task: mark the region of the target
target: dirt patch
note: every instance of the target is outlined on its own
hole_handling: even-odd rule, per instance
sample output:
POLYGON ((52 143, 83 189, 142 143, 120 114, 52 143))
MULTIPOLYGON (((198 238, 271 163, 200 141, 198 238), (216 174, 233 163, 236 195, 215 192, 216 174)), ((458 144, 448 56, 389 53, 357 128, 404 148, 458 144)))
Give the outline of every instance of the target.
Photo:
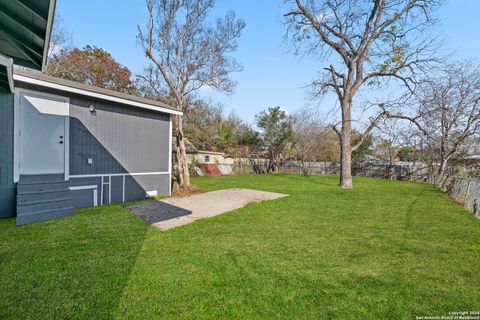
POLYGON ((183 197, 169 198, 158 201, 147 203, 129 206, 128 209, 138 216, 143 218, 154 226, 162 230, 166 230, 194 222, 200 219, 211 217, 241 208, 250 203, 271 200, 287 196, 283 194, 246 189, 227 189, 183 197))
POLYGON ((202 192, 198 187, 193 185, 187 186, 180 186, 176 183, 175 182, 172 192, 172 196, 177 197, 185 197, 190 196, 196 194, 198 194, 202 192))

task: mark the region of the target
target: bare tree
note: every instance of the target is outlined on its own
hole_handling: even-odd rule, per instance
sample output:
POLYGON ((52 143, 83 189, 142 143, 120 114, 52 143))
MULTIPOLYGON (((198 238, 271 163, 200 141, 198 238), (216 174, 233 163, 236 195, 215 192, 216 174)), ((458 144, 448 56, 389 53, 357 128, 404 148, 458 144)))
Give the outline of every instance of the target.
POLYGON ((375 153, 374 155, 382 160, 387 160, 391 166, 394 162, 397 156, 399 147, 400 147, 400 142, 402 131, 399 125, 399 121, 392 120, 388 121, 386 119, 377 126, 378 132, 376 138, 375 149, 375 153))
POLYGON ((469 146, 474 146, 476 141, 480 136, 480 66, 468 62, 457 62, 447 65, 418 84, 416 92, 408 102, 411 110, 410 115, 394 114, 389 114, 389 118, 405 119, 415 124, 426 138, 428 144, 437 151, 439 181, 442 182, 447 168, 453 158, 463 152, 468 152, 469 146))
MULTIPOLYGON (((145 28, 139 27, 138 39, 147 57, 156 69, 162 80, 162 84, 179 110, 185 111, 188 105, 189 98, 198 90, 203 87, 209 87, 227 93, 231 93, 236 83, 230 79, 229 74, 234 71, 241 71, 240 65, 227 55, 237 49, 237 41, 245 25, 243 19, 237 19, 234 12, 229 12, 222 18, 217 18, 212 26, 208 14, 214 6, 216 0, 146 0, 146 4, 149 14, 148 22, 145 28)), ((175 122, 177 143, 176 148, 179 172, 179 185, 184 186, 190 186, 190 181, 183 132, 182 117, 176 115, 175 122)), ((163 91, 155 89, 156 93, 163 91)))
POLYGON ((319 113, 315 110, 307 108, 303 108, 294 114, 293 115, 293 128, 295 137, 294 146, 295 157, 302 162, 309 161, 317 161, 319 158, 321 150, 322 136, 326 126, 321 122, 319 113))
POLYGON ((52 29, 52 33, 50 39, 49 46, 47 54, 47 62, 50 62, 51 59, 62 50, 67 51, 71 49, 73 45, 72 44, 72 36, 64 25, 64 20, 56 13, 54 20, 54 24, 52 29))
MULTIPOLYGON (((435 50, 434 39, 425 32, 434 22, 430 15, 433 9, 439 5, 442 0, 285 0, 293 4, 292 9, 284 15, 287 27, 286 38, 291 39, 297 52, 301 51, 325 61, 333 52, 336 56, 335 63, 325 68, 318 80, 313 81, 312 85, 317 95, 322 95, 332 90, 336 94, 341 110, 341 128, 334 127, 341 141, 341 163, 340 188, 352 188, 351 153, 363 143, 362 139, 355 145, 351 146, 352 132, 352 118, 351 111, 353 99, 364 84, 377 85, 384 81, 395 80, 412 90, 415 83, 415 75, 418 70, 423 70, 432 59, 435 50)), ((385 114, 381 113, 371 119, 371 123, 362 136, 367 138, 377 122, 384 118, 385 114)))

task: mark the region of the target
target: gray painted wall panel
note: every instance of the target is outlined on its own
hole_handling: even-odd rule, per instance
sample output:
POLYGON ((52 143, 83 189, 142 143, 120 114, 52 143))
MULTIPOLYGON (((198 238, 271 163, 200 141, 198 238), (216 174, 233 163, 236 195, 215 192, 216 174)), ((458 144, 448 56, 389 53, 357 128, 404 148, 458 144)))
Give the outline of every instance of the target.
POLYGON ((72 198, 72 202, 74 206, 74 208, 81 208, 90 207, 94 206, 94 201, 93 192, 97 192, 97 200, 98 198, 98 190, 76 190, 71 192, 72 198))
MULTIPOLYGON (((169 175, 163 175, 129 176, 125 176, 125 201, 130 201, 146 199, 146 192, 149 191, 156 190, 159 195, 169 195, 169 175)), ((85 207, 93 205, 93 192, 89 189, 87 193, 85 190, 71 191, 74 207, 77 208, 85 207)), ((70 187, 77 186, 97 185, 98 197, 98 203, 100 206, 101 196, 101 178, 95 177, 89 178, 70 178, 70 187)), ((112 203, 122 202, 123 194, 123 177, 119 176, 111 178, 111 189, 112 203)), ((103 201, 105 205, 109 203, 109 185, 105 184, 103 189, 104 195, 103 201)), ((109 182, 108 177, 104 178, 104 182, 109 182)))
MULTIPOLYGON (((131 184, 135 184, 141 187, 143 191, 145 196, 146 191, 158 190, 158 195, 169 195, 170 191, 169 189, 170 183, 170 176, 166 174, 167 175, 148 175, 140 176, 126 177, 126 184, 129 179, 131 184)), ((127 198, 127 193, 125 197, 127 198)))
MULTIPOLYGON (((72 190, 71 194, 73 206, 76 208, 81 208, 86 207, 93 206, 93 190, 72 190)), ((70 179, 69 184, 70 187, 86 186, 97 185, 97 201, 100 205, 100 197, 101 177, 92 177, 90 178, 80 178, 70 179)))
POLYGON ((123 200, 123 177, 121 176, 114 176, 116 177, 112 177, 111 186, 111 191, 112 189, 111 195, 112 199, 111 200, 112 203, 122 202, 123 200))
POLYGON ((0 218, 7 217, 11 217, 16 215, 16 186, 13 181, 13 145, 14 123, 14 97, 7 88, 0 84, 0 218))
POLYGON ((70 175, 115 173, 164 172, 168 172, 168 157, 169 119, 168 115, 146 110, 137 110, 125 106, 108 104, 97 100, 89 100, 73 98, 70 102, 70 142, 70 175), (90 114, 88 106, 94 104, 96 111, 95 115, 90 114), (91 166, 87 162, 90 157, 94 161, 91 166))
POLYGON ((146 196, 146 192, 148 188, 141 188, 138 183, 134 177, 126 177, 126 181, 125 182, 126 188, 125 201, 131 201, 144 198, 145 200, 146 196))
MULTIPOLYGON (((70 97, 70 175, 100 175, 157 172, 169 172, 169 123, 170 115, 153 111, 134 108, 129 106, 52 89, 21 83, 16 83, 17 87, 66 97, 70 97), (94 105, 96 110, 95 115, 90 114, 89 105, 94 105), (94 162, 90 166, 87 161, 90 157, 94 162)), ((170 178, 168 174, 157 175, 125 176, 125 201, 146 199, 146 191, 157 190, 158 194, 169 194, 170 178)), ((71 192, 74 207, 79 208, 93 205, 93 190, 76 190, 71 192)), ((69 186, 97 185, 98 204, 101 205, 101 177, 74 178, 70 177, 69 186)), ((123 176, 111 178, 111 202, 121 202, 123 198, 123 176)), ((13 163, 13 97, 12 95, 11 112, 11 158, 13 163)), ((104 191, 103 204, 109 204, 109 184, 103 186, 104 191)), ((9 169, 8 174, 13 184, 13 170, 9 169)), ((11 204, 15 208, 15 199, 11 204)), ((17 192, 12 191, 13 198, 17 192)), ((108 182, 107 176, 104 181, 108 182)))
POLYGON ((169 150, 169 115, 149 110, 135 108, 130 106, 79 95, 22 83, 20 87, 32 90, 70 97, 70 175, 130 173, 149 172, 168 172, 169 150), (96 112, 93 116, 89 110, 90 105, 95 106, 96 112), (87 162, 90 157, 94 161, 91 166, 87 162))

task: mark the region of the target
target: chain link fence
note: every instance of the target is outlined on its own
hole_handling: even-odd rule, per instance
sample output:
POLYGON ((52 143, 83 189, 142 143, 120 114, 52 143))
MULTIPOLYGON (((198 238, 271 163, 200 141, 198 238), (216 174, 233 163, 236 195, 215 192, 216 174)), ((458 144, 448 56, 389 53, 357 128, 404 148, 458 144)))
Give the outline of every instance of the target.
MULTIPOLYGON (((480 217, 480 177, 470 178, 456 176, 451 172, 440 182, 438 176, 432 173, 433 169, 421 162, 396 162, 392 164, 387 164, 383 162, 356 163, 352 169, 353 175, 395 180, 411 181, 427 183, 439 186, 443 190, 454 200, 479 217, 480 217)), ((340 164, 337 162, 316 162, 284 161, 278 167, 278 171, 284 173, 291 173, 309 175, 339 175, 340 171, 340 164)), ((245 159, 240 161, 236 161, 232 164, 217 164, 223 175, 234 175, 255 174, 253 163, 245 159)), ((262 164, 262 162, 257 160, 256 165, 262 164)))

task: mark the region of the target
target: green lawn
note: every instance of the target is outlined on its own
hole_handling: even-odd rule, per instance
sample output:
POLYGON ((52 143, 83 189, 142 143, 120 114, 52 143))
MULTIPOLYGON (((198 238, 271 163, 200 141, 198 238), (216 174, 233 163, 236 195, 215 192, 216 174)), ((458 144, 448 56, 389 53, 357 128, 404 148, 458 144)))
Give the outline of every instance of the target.
POLYGON ((242 209, 166 232, 157 231, 118 205, 78 210, 73 217, 17 228, 13 219, 0 220, 0 319, 75 319, 123 318, 127 319, 178 318, 203 319, 307 318, 324 319, 413 319, 417 315, 444 315, 451 311, 480 311, 480 222, 436 189, 428 185, 363 178, 354 178, 355 190, 338 190, 336 177, 290 175, 248 176, 193 179, 205 191, 235 187, 243 187, 291 194, 286 198, 250 205, 242 209))

